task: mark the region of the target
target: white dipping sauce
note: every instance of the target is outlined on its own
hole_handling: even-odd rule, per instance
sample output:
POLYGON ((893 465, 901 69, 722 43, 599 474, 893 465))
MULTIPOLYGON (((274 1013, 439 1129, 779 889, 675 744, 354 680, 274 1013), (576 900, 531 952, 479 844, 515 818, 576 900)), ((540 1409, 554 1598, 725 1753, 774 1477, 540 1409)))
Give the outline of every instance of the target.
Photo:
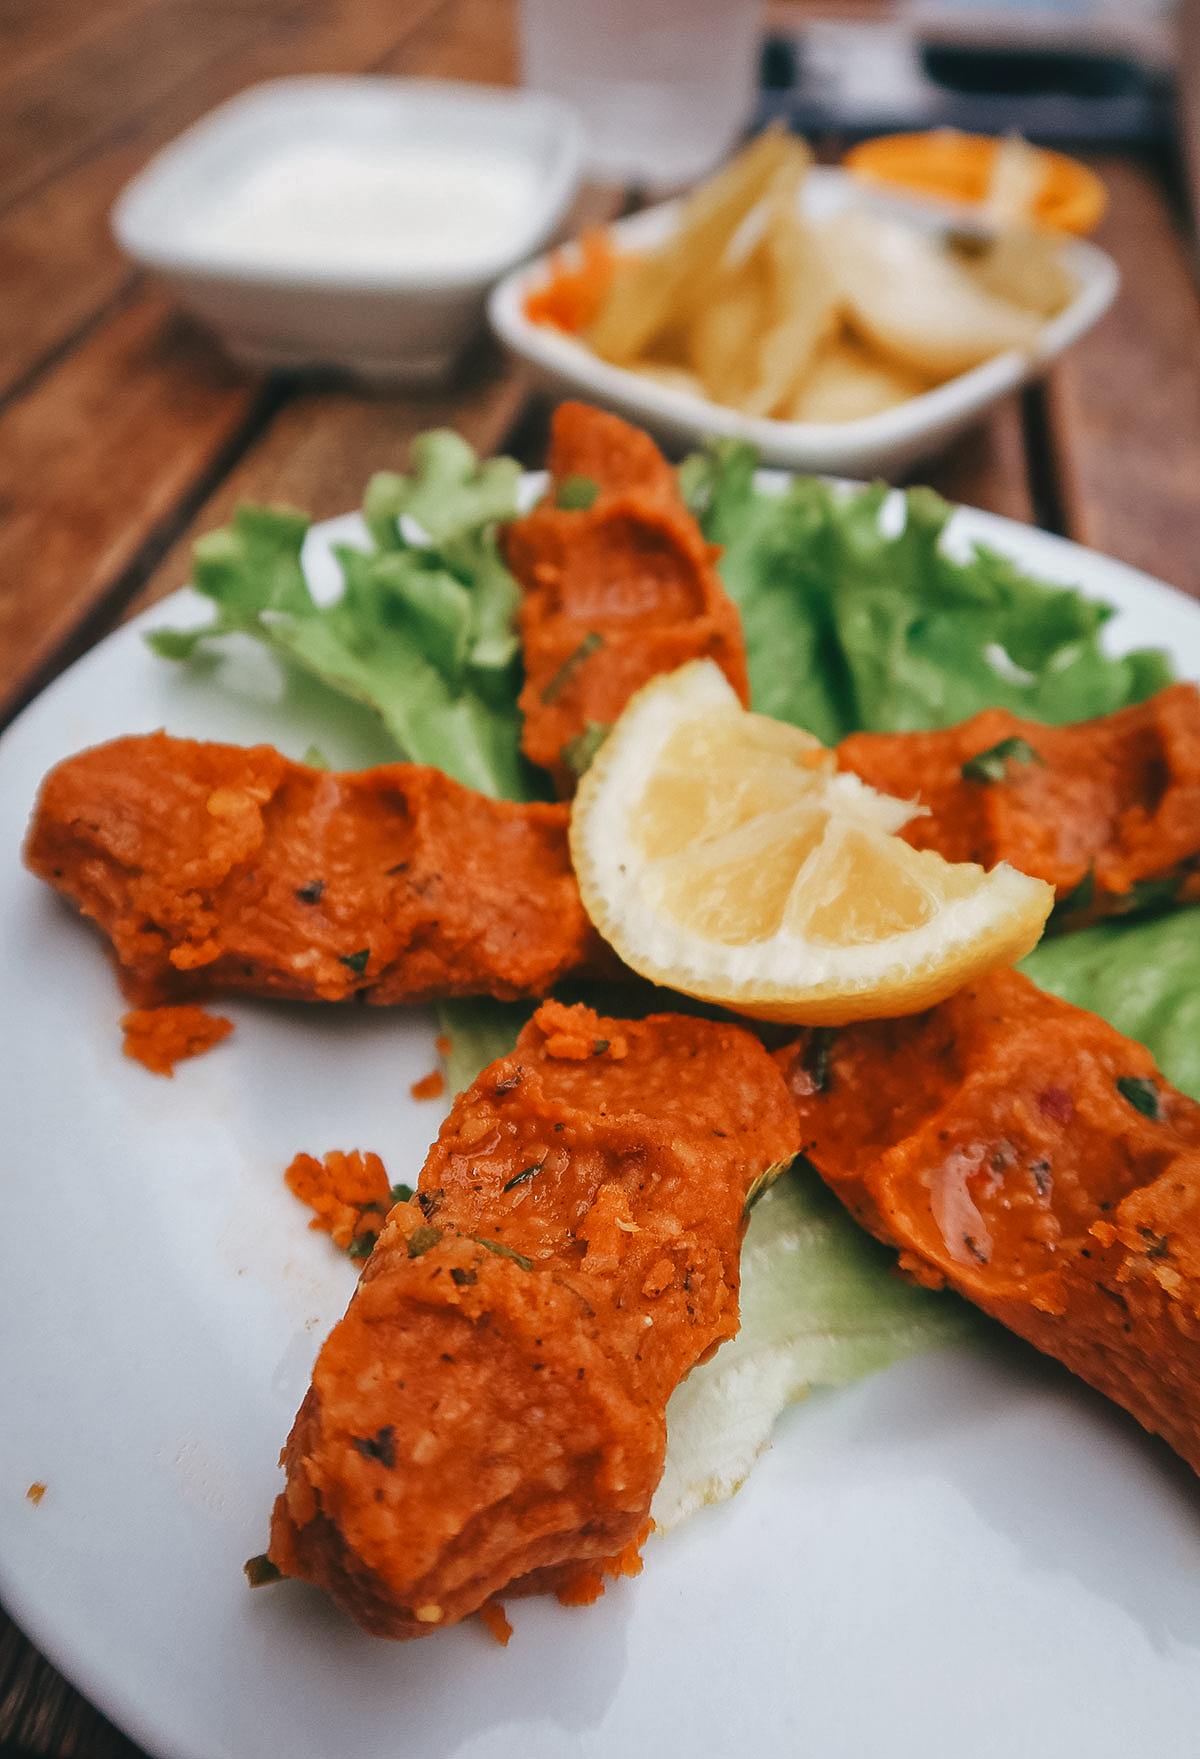
POLYGON ((194 218, 193 234, 229 261, 255 268, 374 270, 405 272, 464 270, 500 256, 523 226, 536 192, 534 167, 516 159, 448 145, 378 146, 319 142, 293 148, 263 162, 230 190, 220 205, 194 218))

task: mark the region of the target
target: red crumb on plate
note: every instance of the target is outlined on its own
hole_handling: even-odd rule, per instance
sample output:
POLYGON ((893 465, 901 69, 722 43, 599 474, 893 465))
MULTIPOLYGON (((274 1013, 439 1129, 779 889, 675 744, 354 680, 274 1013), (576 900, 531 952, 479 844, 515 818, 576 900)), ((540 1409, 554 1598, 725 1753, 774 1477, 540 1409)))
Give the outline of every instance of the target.
POLYGON ((378 1154, 331 1151, 321 1160, 304 1153, 297 1154, 285 1172, 285 1181, 292 1192, 315 1212, 309 1227, 327 1231, 338 1246, 364 1258, 382 1226, 391 1203, 389 1178, 378 1154))
POLYGON ((604 1578, 636 1577, 644 1568, 640 1550, 654 1528, 654 1521, 648 1520, 629 1544, 611 1558, 599 1560, 556 1591, 556 1597, 563 1606, 590 1605, 604 1594, 604 1578))
POLYGON ((513 1629, 500 1602, 494 1598, 486 1602, 479 1608, 478 1616, 494 1639, 502 1646, 506 1647, 513 1633, 513 1629))
POLYGON ((444 1076, 440 1070, 434 1070, 411 1085, 410 1090, 411 1097, 416 1101, 431 1100, 441 1097, 445 1088, 444 1076))
POLYGON ((46 1493, 47 1486, 41 1482, 34 1482, 29 1487, 26 1493, 26 1499, 36 1506, 40 1503, 46 1493))
POLYGON ((122 1016, 120 1022, 124 1035, 123 1053, 157 1074, 173 1077, 175 1063, 204 1053, 233 1032, 233 1023, 225 1017, 211 1015, 196 1005, 174 1005, 131 1011, 122 1016))

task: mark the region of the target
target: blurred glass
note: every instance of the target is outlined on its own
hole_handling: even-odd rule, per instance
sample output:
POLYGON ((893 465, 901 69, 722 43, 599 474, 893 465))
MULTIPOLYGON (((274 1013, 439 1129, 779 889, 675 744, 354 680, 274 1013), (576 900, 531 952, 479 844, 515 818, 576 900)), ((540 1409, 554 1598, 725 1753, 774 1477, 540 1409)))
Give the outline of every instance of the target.
POLYGON ((589 172, 596 177, 665 188, 694 180, 711 170, 732 146, 754 109, 764 8, 762 0, 521 0, 521 54, 524 83, 567 99, 580 110, 589 134, 589 172))

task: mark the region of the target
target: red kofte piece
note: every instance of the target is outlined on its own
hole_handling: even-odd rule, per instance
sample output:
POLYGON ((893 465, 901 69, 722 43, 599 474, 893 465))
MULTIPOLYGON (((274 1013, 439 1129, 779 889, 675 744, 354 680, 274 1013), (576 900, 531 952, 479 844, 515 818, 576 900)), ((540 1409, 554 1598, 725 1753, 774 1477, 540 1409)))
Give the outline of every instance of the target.
POLYGON ((1001 972, 979 981, 923 1015, 806 1034, 777 1054, 796 1104, 806 1155, 859 1221, 900 1253, 900 1270, 929 1287, 950 1286, 1120 1404, 1200 1471, 1200 1105, 1165 1082, 1148 1052, 1096 1016, 1040 991, 1019 972, 1001 972))
POLYGON ((1200 897, 1200 694, 1192 684, 1177 684, 1140 703, 1099 719, 1055 728, 993 708, 944 731, 851 735, 838 748, 839 763, 885 793, 921 800, 931 814, 913 820, 900 834, 916 848, 936 850, 951 861, 976 861, 989 869, 1001 861, 1055 886, 1067 927, 1145 906, 1200 897))
POLYGON ((573 794, 581 764, 578 747, 592 729, 608 727, 641 685, 698 657, 714 658, 748 707, 749 688, 740 616, 715 570, 719 550, 707 543, 679 496, 673 472, 648 436, 615 416, 569 401, 555 412, 548 465, 551 482, 546 496, 531 513, 506 528, 505 556, 525 595, 520 617, 526 680, 519 703, 524 717, 523 748, 531 760, 549 771, 561 797, 573 794))
POLYGON ((177 739, 160 732, 91 748, 55 767, 43 784, 24 852, 31 870, 74 901, 110 938, 122 989, 139 1006, 235 991, 298 1000, 339 1001, 357 997, 378 1005, 483 993, 505 998, 543 995, 564 973, 615 963, 584 914, 568 853, 565 806, 494 801, 425 766, 399 762, 356 773, 331 773, 291 762, 268 745, 249 748, 177 739))
POLYGON ((602 1571, 630 1573, 664 1462, 666 1402, 677 1383, 738 1329, 739 1258, 749 1192, 766 1167, 791 1158, 799 1142, 794 1111, 778 1068, 754 1036, 737 1026, 671 1015, 626 1022, 550 1002, 539 1009, 511 1055, 492 1064, 456 1102, 421 1173, 417 1197, 392 1209, 347 1313, 325 1344, 284 1454, 288 1481, 273 1514, 269 1559, 281 1572, 317 1583, 374 1635, 415 1638, 467 1617, 497 1595, 555 1591, 572 1603, 594 1598, 602 1571))

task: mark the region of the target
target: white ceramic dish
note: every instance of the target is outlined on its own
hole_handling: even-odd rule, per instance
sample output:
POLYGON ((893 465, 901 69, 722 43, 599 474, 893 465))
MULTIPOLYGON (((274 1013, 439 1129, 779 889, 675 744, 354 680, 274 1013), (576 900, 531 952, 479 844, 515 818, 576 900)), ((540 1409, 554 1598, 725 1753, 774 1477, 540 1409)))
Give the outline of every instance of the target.
MULTIPOLYGON (((130 257, 161 275, 185 306, 219 333, 231 354, 256 368, 337 367, 371 380, 427 381, 444 375, 482 318, 486 291, 501 275, 541 246, 562 218, 578 185, 582 156, 582 128, 572 108, 545 94, 440 81, 333 76, 279 79, 252 88, 212 112, 157 155, 121 194, 113 210, 113 231, 130 257), (484 212, 487 238, 475 252, 459 250, 449 260, 400 262, 358 240, 350 249, 279 247, 274 257, 255 233, 245 204, 273 178, 278 188, 312 185, 315 154, 357 156, 367 179, 387 155, 453 153, 459 177, 476 165, 481 184, 503 170, 514 192, 503 228, 484 212)), ((348 224, 346 203, 326 219, 348 224)), ((364 202, 363 226, 372 223, 364 202)))
MULTIPOLYGON (((183 593, 104 643, 41 696, 0 742, 0 1073, 5 1119, 0 1179, 0 1594, 14 1616, 67 1674, 158 1759, 721 1759, 738 1752, 778 1759, 1132 1759, 1194 1759, 1200 1676, 1200 1494, 1195 1477, 1114 1408, 1015 1341, 920 1358, 788 1412, 769 1453, 734 1500, 646 1549, 644 1574, 585 1610, 539 1600, 512 1603, 513 1643, 501 1651, 475 1622, 412 1645, 368 1639, 305 1585, 249 1592, 240 1565, 263 1546, 279 1453, 322 1336, 344 1308, 355 1274, 285 1189, 280 1171, 297 1148, 377 1147, 396 1179, 414 1172, 440 1117, 407 1091, 433 1064, 433 1024, 423 1012, 228 1004, 236 1036, 164 1081, 121 1057, 116 984, 92 934, 18 864, 16 852, 39 780, 53 762, 88 743, 164 725, 176 734, 274 743, 297 756, 315 739, 335 764, 367 763, 382 755, 369 717, 281 683, 256 648, 216 670, 174 668, 143 648, 140 629, 207 618, 208 604, 183 593)), ((1111 646, 1166 644, 1184 675, 1200 677, 1200 607, 1124 566, 998 518, 960 510, 951 539, 981 538, 1032 570, 1112 601, 1111 646)), ((328 585, 330 539, 354 540, 354 518, 314 533, 308 559, 328 585)))
MULTIPOLYGON (((1120 280, 1115 264, 1102 250, 1082 240, 1065 240, 1063 252, 1080 288, 1071 305, 1044 326, 1035 355, 1007 352, 902 405, 874 416, 837 424, 798 423, 751 417, 680 390, 665 387, 598 358, 574 337, 529 320, 523 307, 527 293, 548 277, 546 258, 513 271, 494 288, 488 303, 489 320, 506 345, 534 366, 544 384, 558 393, 570 393, 615 410, 657 434, 668 444, 691 445, 716 434, 751 440, 765 462, 793 469, 863 477, 895 474, 939 450, 1002 397, 1040 373, 1103 314, 1113 300, 1120 280)), ((875 192, 840 170, 818 168, 805 180, 804 207, 816 219, 852 206, 907 216, 914 225, 934 229, 946 224, 947 212, 875 192)), ((635 251, 652 247, 671 234, 679 209, 677 201, 649 209, 614 225, 618 245, 635 251)))

